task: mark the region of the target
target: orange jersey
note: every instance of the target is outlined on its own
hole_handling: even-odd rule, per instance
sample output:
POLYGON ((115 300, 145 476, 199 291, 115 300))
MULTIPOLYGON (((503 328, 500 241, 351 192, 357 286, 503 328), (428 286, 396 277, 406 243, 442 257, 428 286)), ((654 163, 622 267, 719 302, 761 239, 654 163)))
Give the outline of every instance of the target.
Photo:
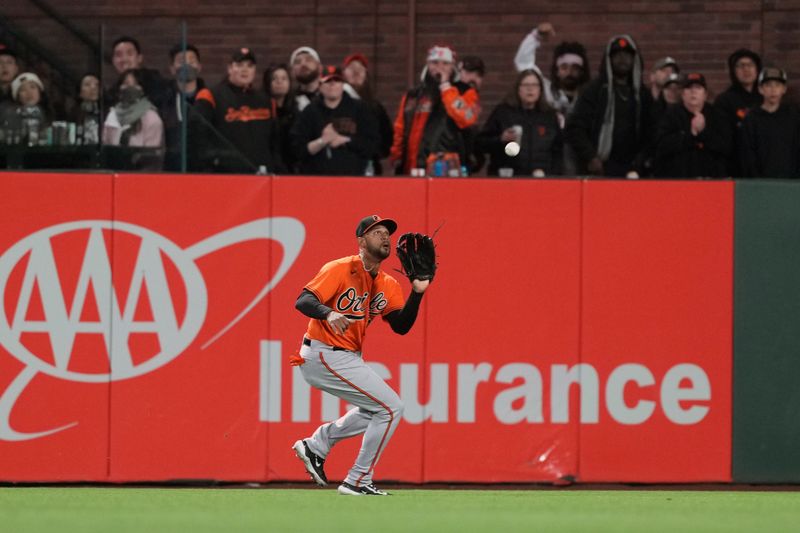
POLYGON ((463 162, 467 154, 461 151, 461 141, 445 140, 445 138, 461 136, 459 132, 476 124, 480 111, 479 95, 475 89, 458 81, 440 90, 441 107, 430 94, 420 87, 411 90, 402 97, 394 124, 393 144, 390 155, 392 161, 401 163, 403 173, 409 173, 412 168, 424 167, 429 154, 433 152, 458 152, 463 162), (448 122, 448 117, 452 122, 452 127, 448 122), (445 121, 444 125, 440 127, 441 121, 445 121))
POLYGON ((402 309, 405 303, 401 288, 397 280, 382 271, 374 278, 365 270, 361 259, 357 254, 329 262, 320 271, 304 288, 312 292, 323 304, 344 315, 352 321, 345 334, 341 335, 334 332, 326 320, 310 319, 306 336, 326 344, 357 352, 361 351, 367 327, 376 316, 385 316, 393 311, 402 309))

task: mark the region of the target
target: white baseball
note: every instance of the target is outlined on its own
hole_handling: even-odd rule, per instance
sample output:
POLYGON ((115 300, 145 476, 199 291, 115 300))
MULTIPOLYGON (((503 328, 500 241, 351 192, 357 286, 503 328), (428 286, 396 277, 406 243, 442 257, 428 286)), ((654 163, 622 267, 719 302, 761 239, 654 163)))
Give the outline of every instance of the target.
POLYGON ((510 157, 513 157, 519 154, 520 150, 520 145, 514 141, 510 141, 505 146, 505 154, 510 157))

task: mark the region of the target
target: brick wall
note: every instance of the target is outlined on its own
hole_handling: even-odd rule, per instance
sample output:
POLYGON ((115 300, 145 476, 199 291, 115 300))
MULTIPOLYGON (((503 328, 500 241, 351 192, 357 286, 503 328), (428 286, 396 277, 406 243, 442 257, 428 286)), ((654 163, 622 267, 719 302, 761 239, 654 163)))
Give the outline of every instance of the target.
MULTIPOLYGON (((433 43, 450 43, 461 54, 482 55, 489 69, 482 94, 484 108, 491 109, 508 90, 513 74, 513 56, 522 37, 538 23, 549 19, 558 31, 555 39, 541 50, 539 65, 549 66, 553 46, 562 40, 579 40, 588 47, 593 76, 596 72, 605 42, 614 33, 630 33, 639 43, 647 66, 663 55, 674 55, 684 68, 705 72, 713 94, 727 87, 726 58, 731 51, 742 46, 757 50, 767 62, 788 69, 795 100, 800 92, 800 0, 727 0, 663 2, 652 0, 625 1, 531 0, 418 0, 411 6, 408 0, 293 0, 285 2, 246 0, 176 0, 157 2, 150 0, 64 0, 49 2, 81 28, 95 37, 103 24, 106 45, 123 32, 140 38, 148 65, 166 72, 167 50, 180 39, 180 21, 187 21, 189 39, 201 49, 205 80, 214 83, 222 77, 231 49, 245 44, 255 50, 261 67, 272 61, 287 61, 291 51, 302 44, 316 47, 325 62, 339 62, 345 55, 359 50, 370 58, 378 95, 392 114, 400 95, 408 87, 410 67, 417 74, 423 65, 425 50, 433 43), (408 57, 409 11, 413 6, 414 56, 408 57)), ((40 11, 27 0, 4 0, 0 12, 31 29, 46 45, 75 63, 79 72, 87 67, 86 54, 77 40, 45 19, 40 11)))

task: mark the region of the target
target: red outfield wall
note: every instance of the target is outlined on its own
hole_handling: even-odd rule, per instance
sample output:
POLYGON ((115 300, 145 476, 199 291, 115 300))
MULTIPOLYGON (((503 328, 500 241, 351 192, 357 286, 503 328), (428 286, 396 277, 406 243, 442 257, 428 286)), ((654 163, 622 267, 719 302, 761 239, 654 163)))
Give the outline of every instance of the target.
MULTIPOLYGON (((346 409, 338 400, 311 390, 286 360, 298 347, 307 321, 292 307, 297 294, 325 261, 355 252, 355 222, 368 213, 397 218, 401 231, 438 231, 440 270, 411 333, 399 338, 382 322, 370 327, 364 355, 405 400, 405 418, 376 469, 378 479, 410 481, 730 481, 733 183, 352 178, 22 174, 0 173, 0 479, 17 481, 252 480, 306 480, 290 444, 346 409)), ((330 478, 343 477, 360 444, 355 440, 340 444, 325 465, 330 478)), ((384 264, 388 272, 399 266, 394 256, 384 264)))

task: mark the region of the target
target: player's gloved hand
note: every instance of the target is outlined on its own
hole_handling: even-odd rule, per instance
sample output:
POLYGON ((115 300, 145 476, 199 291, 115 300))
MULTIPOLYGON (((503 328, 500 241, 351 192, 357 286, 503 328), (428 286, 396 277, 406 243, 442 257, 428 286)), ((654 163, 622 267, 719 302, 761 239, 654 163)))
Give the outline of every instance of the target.
POLYGON ((351 320, 342 314, 335 311, 331 311, 328 315, 326 319, 328 323, 334 331, 338 334, 344 334, 349 326, 351 320))
POLYGON ((432 281, 438 268, 434 243, 431 237, 418 233, 404 233, 397 241, 396 252, 402 267, 402 273, 408 277, 417 292, 424 292, 428 285, 418 284, 414 286, 415 281, 432 281))

